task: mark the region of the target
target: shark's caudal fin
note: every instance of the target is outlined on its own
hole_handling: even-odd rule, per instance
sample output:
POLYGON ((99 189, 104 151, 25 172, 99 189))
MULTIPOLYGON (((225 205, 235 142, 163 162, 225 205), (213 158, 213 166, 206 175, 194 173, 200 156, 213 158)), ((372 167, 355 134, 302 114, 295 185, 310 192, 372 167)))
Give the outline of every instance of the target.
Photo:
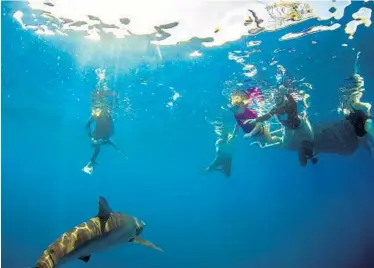
POLYGON ((107 218, 112 212, 112 210, 109 205, 107 201, 104 197, 100 196, 99 199, 99 210, 97 216, 97 217, 102 218, 107 218))

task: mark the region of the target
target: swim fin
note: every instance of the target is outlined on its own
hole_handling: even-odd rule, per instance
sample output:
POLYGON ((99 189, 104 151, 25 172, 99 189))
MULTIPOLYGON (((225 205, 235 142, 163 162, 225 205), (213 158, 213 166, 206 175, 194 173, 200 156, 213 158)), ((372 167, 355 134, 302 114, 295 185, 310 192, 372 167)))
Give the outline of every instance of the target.
POLYGON ((300 148, 298 154, 299 152, 299 161, 301 166, 304 167, 307 165, 307 160, 308 160, 307 156, 305 152, 305 148, 300 148))
POLYGON ((93 166, 91 162, 91 161, 84 167, 83 167, 82 171, 90 175, 92 175, 94 167, 93 166))

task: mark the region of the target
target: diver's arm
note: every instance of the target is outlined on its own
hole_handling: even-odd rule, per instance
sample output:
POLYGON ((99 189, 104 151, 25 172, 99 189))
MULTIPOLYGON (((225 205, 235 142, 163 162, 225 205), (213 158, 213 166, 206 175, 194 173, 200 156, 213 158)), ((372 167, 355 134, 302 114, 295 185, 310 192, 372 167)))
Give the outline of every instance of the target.
POLYGON ((233 136, 236 136, 238 133, 240 129, 240 127, 238 123, 236 123, 233 131, 233 136))
POLYGON ((229 134, 228 139, 227 143, 228 142, 229 142, 235 137, 236 137, 237 134, 240 128, 241 127, 237 124, 239 123, 236 123, 232 134, 229 134))
POLYGON ((266 121, 270 119, 275 113, 275 109, 273 109, 273 110, 266 114, 261 116, 254 120, 256 124, 257 123, 258 123, 266 121))
POLYGON ((294 98, 291 94, 288 93, 285 95, 287 99, 289 105, 297 105, 297 104, 294 98))
POLYGON ((91 129, 91 125, 94 121, 94 117, 91 115, 87 122, 86 126, 86 130, 89 137, 92 137, 91 129))
POLYGON ((308 100, 310 96, 309 94, 304 94, 303 98, 302 101, 303 99, 303 104, 305 109, 309 108, 310 104, 308 100))

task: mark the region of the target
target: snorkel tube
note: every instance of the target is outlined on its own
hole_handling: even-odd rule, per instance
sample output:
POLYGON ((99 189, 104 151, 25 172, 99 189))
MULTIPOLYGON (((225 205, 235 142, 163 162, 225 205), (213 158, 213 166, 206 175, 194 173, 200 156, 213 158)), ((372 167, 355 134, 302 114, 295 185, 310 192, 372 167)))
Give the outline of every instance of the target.
POLYGON ((352 82, 352 84, 350 85, 342 88, 345 89, 351 89, 359 91, 363 91, 364 89, 364 78, 358 74, 359 70, 358 60, 361 52, 358 52, 356 58, 354 68, 354 72, 353 76, 344 79, 352 82))

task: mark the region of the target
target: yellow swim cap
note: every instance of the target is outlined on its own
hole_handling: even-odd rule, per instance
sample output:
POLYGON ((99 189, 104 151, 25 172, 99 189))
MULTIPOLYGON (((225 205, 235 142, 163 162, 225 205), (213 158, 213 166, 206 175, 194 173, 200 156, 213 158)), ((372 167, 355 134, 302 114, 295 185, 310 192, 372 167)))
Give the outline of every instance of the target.
POLYGON ((246 96, 241 94, 234 94, 232 95, 231 96, 231 105, 246 105, 248 100, 246 96))

